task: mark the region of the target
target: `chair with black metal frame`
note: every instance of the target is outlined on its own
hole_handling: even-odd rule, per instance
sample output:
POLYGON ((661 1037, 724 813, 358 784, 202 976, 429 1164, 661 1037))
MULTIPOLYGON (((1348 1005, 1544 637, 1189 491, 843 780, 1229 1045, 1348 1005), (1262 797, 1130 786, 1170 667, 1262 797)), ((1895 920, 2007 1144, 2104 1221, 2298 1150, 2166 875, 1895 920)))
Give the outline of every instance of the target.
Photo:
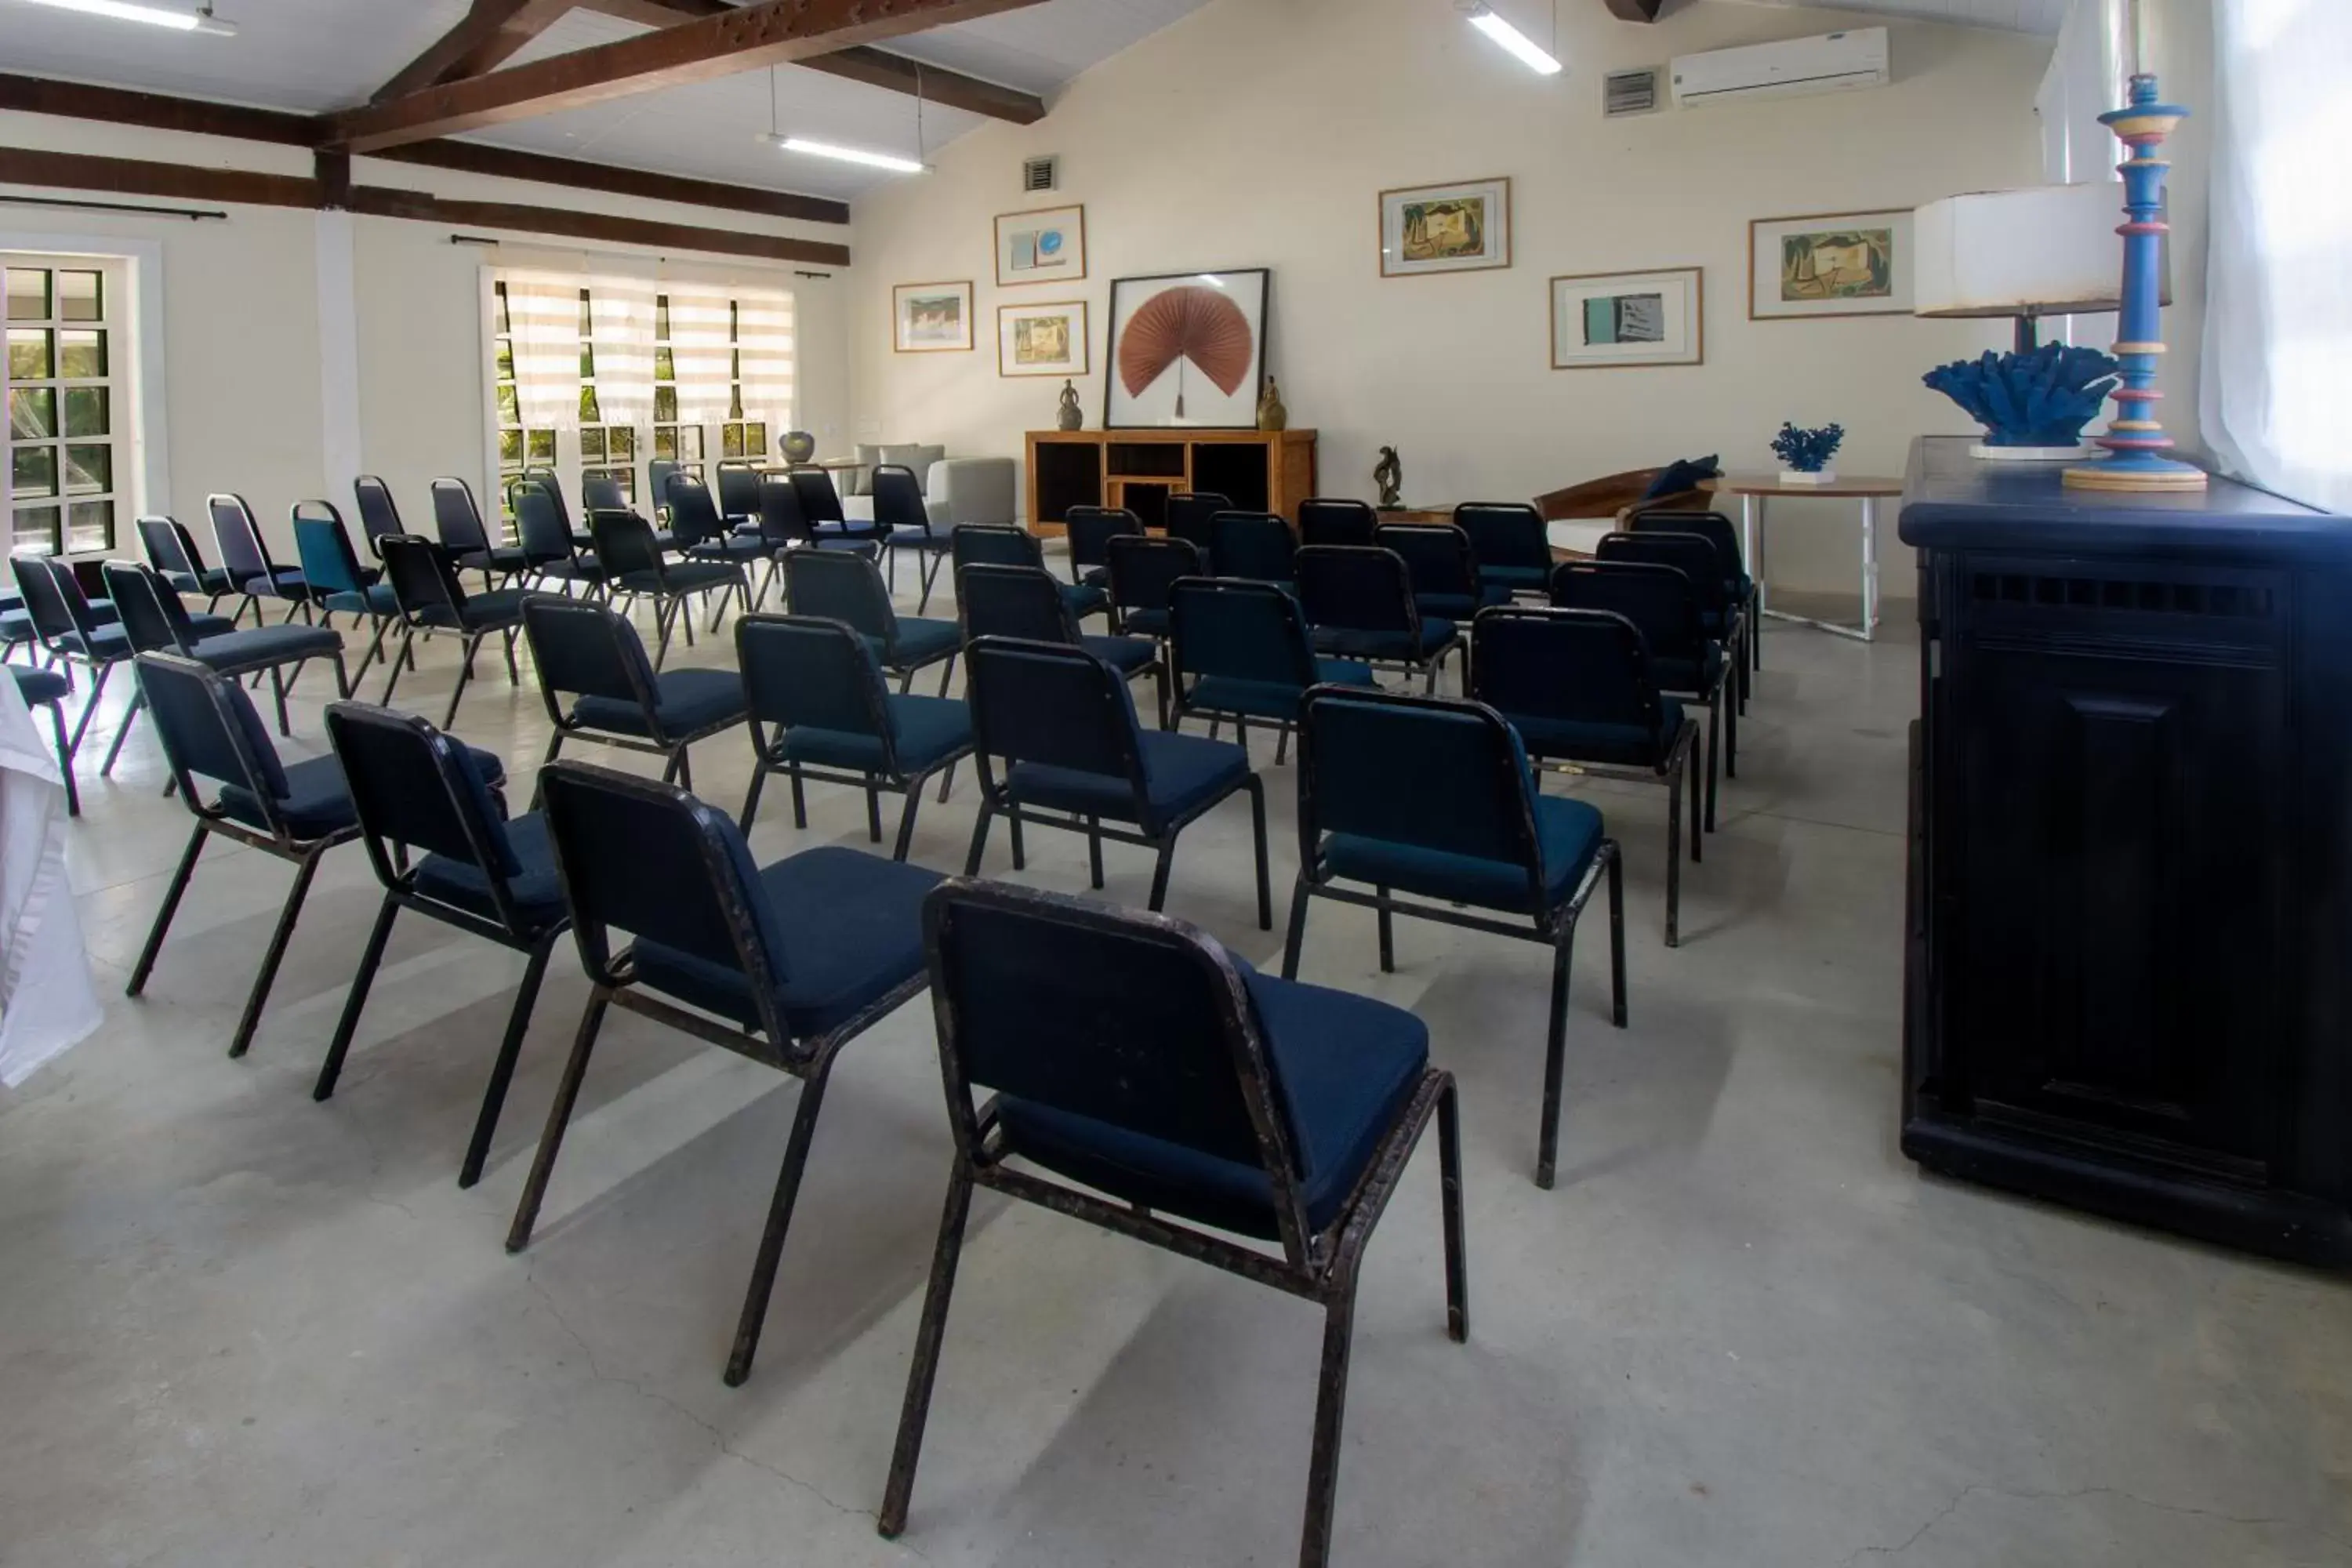
MULTIPOLYGON (((177 792, 196 821, 125 990, 131 997, 142 995, 206 842, 215 835, 295 865, 297 876, 270 937, 227 1053, 234 1058, 246 1054, 319 862, 328 851, 358 837, 360 829, 341 763, 332 754, 290 763, 281 762, 247 694, 234 682, 194 660, 169 654, 143 653, 137 658, 138 682, 155 723, 177 792), (201 776, 221 785, 215 800, 205 802, 194 782, 201 776)), ((495 792, 505 781, 499 758, 468 746, 467 752, 486 787, 495 792)))
POLYGON ((371 552, 380 561, 382 555, 379 542, 387 536, 405 536, 409 531, 403 523, 393 494, 383 479, 373 475, 361 475, 353 479, 354 495, 364 539, 371 552))
POLYGON ((816 539, 849 541, 880 545, 886 529, 875 520, 855 520, 847 518, 831 472, 821 468, 799 467, 789 469, 784 477, 793 490, 803 515, 816 539))
POLYGON ((1324 1326, 1299 1563, 1309 1568, 1328 1563, 1360 1259, 1430 1121, 1437 1122, 1446 1336, 1466 1342, 1468 1311, 1457 1090, 1450 1074, 1429 1064, 1427 1026, 1411 1013, 1378 1000, 1262 975, 1192 925, 994 883, 950 882, 925 900, 925 941, 942 1075, 956 1150, 877 1530, 895 1540, 906 1528, 973 1188, 982 1186, 1302 1298, 1322 1309, 1324 1326), (1234 1234, 1279 1245, 1274 1256, 1228 1238, 1234 1234))
POLYGON ((1579 919, 1605 872, 1609 889, 1613 1024, 1627 1024, 1622 858, 1597 809, 1583 801, 1542 795, 1516 731, 1492 708, 1465 700, 1319 687, 1306 695, 1299 733, 1299 866, 1285 943, 1282 975, 1297 976, 1309 899, 1321 898, 1377 911, 1381 970, 1394 972, 1393 916, 1402 913, 1460 928, 1539 942, 1553 949, 1553 964, 1535 1183, 1545 1189, 1554 1185, 1574 935, 1579 919), (1507 923, 1472 910, 1518 916, 1528 924, 1507 923), (1370 894, 1334 884, 1339 880, 1371 885, 1370 894))
POLYGON ((942 801, 951 786, 954 766, 973 749, 970 711, 961 700, 888 692, 869 641, 845 622, 802 616, 761 615, 738 620, 736 647, 750 703, 755 768, 738 826, 748 834, 754 821, 761 791, 769 774, 782 770, 790 781, 795 828, 807 828, 804 782, 845 784, 865 791, 870 841, 881 842, 880 793, 897 793, 905 798, 892 858, 907 860, 924 782, 939 773, 942 801))
POLYGON ((607 577, 600 562, 579 543, 581 537, 570 528, 557 494, 540 482, 527 480, 518 485, 512 498, 520 546, 530 563, 528 583, 534 590, 546 591, 551 583, 568 595, 572 585, 580 585, 589 599, 600 601, 607 595, 607 577))
POLYGON ((509 820, 460 742, 419 717, 362 703, 343 700, 327 708, 326 726, 373 868, 385 891, 311 1094, 318 1102, 331 1097, 398 914, 404 909, 526 955, 527 963, 460 1168, 458 1186, 470 1189, 480 1177, 551 952, 570 926, 544 818, 536 814, 509 820))
POLYGON ((588 521, 596 559, 607 576, 608 596, 651 597, 655 604, 658 638, 654 668, 657 670, 664 665, 673 635, 682 626, 688 647, 694 644, 693 615, 688 599, 695 594, 740 594, 746 607, 751 603, 748 577, 740 563, 718 561, 668 561, 651 525, 632 511, 591 511, 588 521))
POLYGON ((383 651, 383 640, 399 616, 397 596, 380 571, 362 566, 338 512, 325 502, 295 504, 292 521, 298 552, 306 579, 317 597, 323 625, 331 626, 331 615, 343 612, 373 627, 371 639, 359 669, 351 676, 347 690, 362 679, 383 651), (321 510, 306 515, 306 508, 315 505, 321 510))
MULTIPOLYGON (((747 535, 730 531, 707 487, 698 479, 683 474, 673 477, 669 487, 673 539, 689 563, 715 563, 735 566, 742 579, 740 603, 742 613, 750 614, 753 606, 749 580, 751 566, 765 564, 772 574, 773 564, 771 550, 758 531, 747 535)), ((715 634, 726 609, 727 596, 722 591, 715 600, 708 630, 715 634)))
POLYGON ((1634 623, 1611 612, 1512 605, 1482 610, 1474 626, 1468 695, 1504 714, 1533 760, 1570 763, 1580 774, 1663 784, 1668 794, 1664 945, 1678 947, 1684 798, 1688 786, 1690 858, 1702 860, 1703 839, 1699 781, 1688 777, 1690 760, 1700 744, 1700 727, 1675 698, 1662 695, 1651 670, 1647 646, 1634 623))
POLYGON ((756 535, 759 531, 761 474, 757 467, 745 459, 730 459, 719 463, 714 500, 721 520, 730 532, 756 535))
POLYGON ((1157 723, 1168 728, 1170 691, 1160 645, 1154 638, 1081 634, 1059 590, 1063 585, 1042 567, 976 563, 959 570, 957 586, 959 616, 966 645, 978 636, 1065 644, 1083 647, 1107 662, 1130 682, 1149 676, 1153 683, 1157 723))
POLYGON ((1272 513, 1228 510, 1216 513, 1210 523, 1211 545, 1207 553, 1219 578, 1269 582, 1288 587, 1295 584, 1297 540, 1287 521, 1272 513))
POLYGON ((1701 628, 1696 596, 1684 572, 1657 563, 1619 560, 1564 562, 1555 571, 1550 600, 1556 607, 1610 612, 1629 620, 1643 636, 1652 678, 1664 694, 1709 708, 1709 724, 1704 745, 1706 784, 1702 817, 1705 832, 1716 830, 1717 797, 1728 750, 1727 730, 1737 725, 1736 703, 1724 700, 1733 664, 1701 628))
POLYGON ((876 563, 863 554, 845 550, 806 549, 793 552, 783 559, 786 605, 791 615, 841 621, 865 637, 884 672, 897 679, 900 693, 909 691, 915 673, 933 664, 943 665, 937 695, 946 696, 962 647, 963 636, 958 621, 898 616, 876 563))
POLYGON ((38 646, 33 621, 25 607, 25 602, 20 594, 0 594, 0 662, 9 661, 21 647, 30 655, 38 646))
POLYGON ((647 661, 635 625, 608 606, 545 594, 525 598, 521 613, 541 696, 553 731, 542 762, 553 762, 567 741, 586 741, 664 758, 663 779, 693 788, 689 746, 746 721, 749 710, 744 679, 736 669, 685 668, 657 673, 647 661))
POLYGON ((1486 585, 1467 533, 1453 524, 1386 524, 1378 529, 1376 545, 1394 552, 1406 563, 1416 605, 1423 616, 1466 625, 1483 607, 1509 601, 1510 590, 1500 585, 1486 585))
POLYGON ((1206 717, 1213 740, 1223 721, 1231 719, 1245 754, 1251 720, 1276 727, 1276 766, 1284 763, 1303 692, 1319 683, 1372 688, 1377 682, 1369 664, 1317 657, 1297 599, 1276 584, 1239 579, 1191 578, 1179 581, 1172 589, 1171 654, 1171 710, 1166 727, 1179 729, 1184 717, 1206 717))
MULTIPOLYGON (((1024 528, 1008 524, 963 524, 951 531, 950 553, 956 573, 976 563, 1046 569, 1040 541, 1024 528)), ((1056 590, 1068 607, 1074 622, 1099 613, 1108 622, 1111 615, 1107 589, 1085 583, 1056 582, 1056 590)))
MULTIPOLYGON (((1605 534, 1595 545, 1594 557, 1602 561, 1648 563, 1667 565, 1682 572, 1691 582, 1699 610, 1701 630, 1725 658, 1730 674, 1744 676, 1744 651, 1748 635, 1729 586, 1715 575, 1719 564, 1714 547, 1703 535, 1660 531, 1605 534)), ((1722 732, 1724 776, 1737 778, 1738 704, 1737 700, 1724 717, 1722 732)), ((1731 687, 1735 700, 1740 695, 1740 684, 1731 687)))
POLYGON ((519 545, 494 542, 468 483, 461 478, 446 476, 431 480, 429 490, 439 543, 458 570, 481 572, 487 589, 496 590, 527 571, 530 562, 519 545))
MULTIPOLYGON (((95 716, 112 669, 138 652, 130 630, 121 621, 121 606, 108 604, 105 619, 99 618, 72 570, 60 560, 20 555, 11 562, 34 633, 49 667, 64 666, 68 673, 78 664, 91 674, 89 690, 63 752, 69 768, 95 716)), ((231 630, 229 619, 210 613, 192 614, 181 608, 196 636, 214 637, 231 630)), ((110 769, 141 709, 136 696, 120 723, 101 772, 110 769)))
POLYGON ((62 671, 10 665, 7 672, 15 680, 19 695, 28 708, 47 706, 51 713, 55 746, 61 777, 66 790, 69 816, 80 816, 80 805, 64 713, 64 700, 71 689, 71 683, 62 671))
POLYGON ((1223 493, 1209 491, 1175 491, 1167 496, 1164 512, 1164 525, 1167 536, 1192 543, 1201 555, 1204 571, 1214 565, 1212 546, 1212 522, 1218 513, 1235 509, 1233 500, 1223 493))
POLYGON ((1064 527, 1073 580, 1108 591, 1110 585, 1108 545, 1111 539, 1122 537, 1149 537, 1143 524, 1134 511, 1125 509, 1077 504, 1065 510, 1064 527))
MULTIPOLYGON (((270 678, 279 735, 291 736, 287 698, 305 664, 313 658, 331 661, 335 670, 338 697, 349 697, 351 689, 341 633, 323 626, 294 625, 233 630, 217 629, 221 617, 208 616, 209 626, 197 623, 161 575, 142 563, 116 560, 103 564, 104 580, 133 653, 161 652, 191 658, 232 679, 265 672, 270 678)), ((108 776, 143 703, 143 695, 134 695, 100 771, 108 776)))
POLYGON ((1738 612, 1746 633, 1740 700, 1743 711, 1751 692, 1753 671, 1760 667, 1762 610, 1758 584, 1746 567, 1738 527, 1723 512, 1689 510, 1665 506, 1634 510, 1625 521, 1624 531, 1636 533, 1663 531, 1695 534, 1707 539, 1714 550, 1717 567, 1729 602, 1738 612))
POLYGON ((238 592, 237 586, 225 568, 205 566, 189 531, 169 516, 154 515, 138 518, 136 526, 147 563, 158 571, 175 594, 206 597, 206 611, 215 612, 220 598, 238 592))
POLYGON ((1318 654, 1398 668, 1433 694, 1445 657, 1462 647, 1459 625, 1449 619, 1423 616, 1416 602, 1407 564, 1395 552, 1381 547, 1309 546, 1298 551, 1297 590, 1318 654))
MULTIPOLYGON (((232 493, 209 494, 205 503, 224 569, 253 609, 257 626, 266 620, 259 602, 264 596, 282 600, 289 605, 280 624, 290 623, 299 612, 307 620, 311 618, 311 593, 300 571, 278 567, 248 504, 241 496, 232 493)), ((243 605, 233 620, 242 617, 243 605)))
POLYGON ((510 1253, 527 1246, 606 1011, 616 1005, 803 1080, 724 1377, 739 1386, 751 1372, 830 1072, 842 1047, 924 988, 919 902, 941 875, 844 847, 820 846, 760 868, 739 829, 719 810, 677 787, 566 760, 541 770, 542 798, 574 934, 593 989, 506 1243, 510 1253), (632 943, 616 953, 613 929, 628 931, 632 943))
MULTIPOLYGON (((647 464, 649 499, 656 521, 666 525, 668 514, 667 489, 670 479, 684 471, 683 464, 674 459, 653 458, 647 464)), ((593 506, 588 509, 593 512, 598 509, 593 506)))
POLYGON ((918 615, 926 610, 942 563, 951 554, 954 529, 933 526, 920 483, 911 468, 886 463, 874 468, 871 483, 872 519, 881 530, 881 547, 887 561, 887 583, 895 595, 897 562, 902 552, 917 552, 920 594, 918 615))
MULTIPOLYGON (((583 505, 589 511, 603 510, 631 510, 630 498, 619 480, 608 475, 583 476, 582 483, 583 505)), ((590 546, 584 528, 573 531, 583 549, 590 546)))
POLYGON ((967 645, 967 692, 972 713, 982 802, 963 874, 978 876, 993 816, 1008 817, 1014 870, 1025 869, 1024 824, 1033 822, 1081 833, 1088 839, 1090 885, 1103 888, 1102 840, 1138 845, 1158 853, 1148 907, 1158 911, 1164 904, 1176 845, 1182 829, 1235 793, 1247 793, 1252 809, 1260 928, 1271 930, 1264 790, 1243 748, 1229 742, 1140 727, 1124 676, 1087 649, 1063 644, 982 637, 967 645))
POLYGON ((1465 502, 1454 509, 1454 525, 1465 534, 1477 563, 1481 585, 1487 590, 1501 589, 1503 600, 1517 595, 1546 595, 1553 563, 1548 530, 1540 512, 1526 503, 1465 502))
POLYGON ((391 673, 381 703, 388 706, 404 665, 415 668, 414 647, 417 635, 443 631, 457 633, 462 644, 459 674, 440 729, 451 728, 463 693, 472 678, 478 648, 489 635, 499 635, 511 685, 520 689, 514 647, 521 625, 522 591, 506 588, 468 596, 459 580, 457 566, 444 547, 416 536, 389 536, 382 541, 386 574, 394 588, 402 632, 401 648, 391 659, 391 673))
POLYGON ((1304 545, 1345 545, 1365 547, 1373 546, 1380 516, 1368 502, 1350 499, 1313 498, 1299 502, 1297 518, 1299 542, 1304 545))
POLYGON ((1188 541, 1163 535, 1117 536, 1107 542, 1112 628, 1122 635, 1156 637, 1164 640, 1171 633, 1172 586, 1181 578, 1206 575, 1204 554, 1188 541))

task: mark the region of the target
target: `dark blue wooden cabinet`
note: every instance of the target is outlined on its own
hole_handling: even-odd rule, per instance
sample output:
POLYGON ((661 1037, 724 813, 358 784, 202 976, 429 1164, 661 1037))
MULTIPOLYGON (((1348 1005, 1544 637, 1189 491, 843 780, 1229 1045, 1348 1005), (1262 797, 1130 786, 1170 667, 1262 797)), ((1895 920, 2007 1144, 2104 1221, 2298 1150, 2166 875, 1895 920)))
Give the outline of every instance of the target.
POLYGON ((1915 447, 1900 532, 1919 552, 1923 716, 1914 735, 1904 1150, 1924 1166, 2130 1220, 2292 1258, 2352 1264, 2352 523, 2217 479, 2207 494, 2130 496, 2064 489, 2054 466, 1991 464, 1968 458, 1966 440, 1929 438, 1915 447))

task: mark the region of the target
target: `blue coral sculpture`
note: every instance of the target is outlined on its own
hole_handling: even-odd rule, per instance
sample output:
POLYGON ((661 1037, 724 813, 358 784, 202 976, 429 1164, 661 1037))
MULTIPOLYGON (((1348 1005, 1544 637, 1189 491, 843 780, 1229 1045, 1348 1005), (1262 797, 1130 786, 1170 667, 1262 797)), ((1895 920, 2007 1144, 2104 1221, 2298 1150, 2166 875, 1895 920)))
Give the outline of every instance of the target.
POLYGON ((1818 473, 1822 471, 1842 444, 1844 433, 1842 426, 1834 424, 1816 428, 1801 429, 1785 421, 1779 435, 1771 444, 1771 449, 1790 468, 1801 473, 1818 473))
POLYGON ((2052 342, 2027 354, 1986 353, 1977 360, 1962 360, 1937 367, 1923 377, 1924 384, 1946 395, 1987 430, 1987 445, 1994 447, 2068 448, 2079 445, 2083 427, 2095 417, 2116 385, 2119 361, 2098 350, 2052 342))

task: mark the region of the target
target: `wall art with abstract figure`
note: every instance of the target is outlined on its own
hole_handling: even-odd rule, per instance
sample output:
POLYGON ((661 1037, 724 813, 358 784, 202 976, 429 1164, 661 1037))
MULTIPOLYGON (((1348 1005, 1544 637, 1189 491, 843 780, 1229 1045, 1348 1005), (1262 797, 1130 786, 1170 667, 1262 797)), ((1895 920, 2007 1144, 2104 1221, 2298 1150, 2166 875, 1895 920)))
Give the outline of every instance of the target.
POLYGON ((1383 191, 1380 197, 1381 274, 1386 277, 1507 268, 1511 265, 1510 181, 1507 177, 1383 191))
POLYGON ((1263 268, 1187 273, 1115 279, 1112 284, 1105 427, 1157 427, 1255 428, 1259 388, 1266 368, 1265 338, 1270 272, 1263 268))
POLYGON ((1563 276, 1551 279, 1552 368, 1558 370, 1624 366, 1696 364, 1703 363, 1703 269, 1688 268, 1649 272, 1563 276))
POLYGON ((1750 318, 1756 320, 1913 313, 1912 211, 1900 210, 1751 220, 1750 318))
POLYGON ((1087 269, 1083 205, 1075 205, 1001 215, 995 218, 996 280, 999 287, 1050 282, 1068 282, 1086 278, 1087 269))
POLYGON ((973 283, 966 281, 899 285, 894 289, 895 349, 902 353, 970 351, 973 348, 973 283))
POLYGON ((1079 376, 1088 373, 1087 307, 1085 301, 1061 301, 1046 303, 998 306, 1000 376, 1079 376))

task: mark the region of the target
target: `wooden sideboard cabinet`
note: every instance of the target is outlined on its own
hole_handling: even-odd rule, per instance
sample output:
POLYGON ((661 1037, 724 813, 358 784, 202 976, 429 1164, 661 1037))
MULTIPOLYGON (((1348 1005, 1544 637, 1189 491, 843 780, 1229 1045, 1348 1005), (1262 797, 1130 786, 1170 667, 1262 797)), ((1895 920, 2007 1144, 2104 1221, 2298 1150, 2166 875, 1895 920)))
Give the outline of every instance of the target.
POLYGON ((1237 510, 1295 516, 1297 503, 1317 494, 1317 433, 1309 428, 1281 431, 1152 428, 1068 432, 1035 431, 1027 434, 1027 518, 1034 531, 1058 536, 1068 508, 1084 505, 1126 507, 1153 529, 1163 526, 1168 496, 1194 489, 1226 495, 1237 510))
POLYGON ((1919 552, 1923 704, 1913 743, 1903 1150, 1923 1166, 2125 1219, 2284 1258, 2340 1268, 2352 1260, 2352 523, 2216 478, 2207 494, 2136 495, 2064 489, 2056 465, 1993 464, 1968 458, 1966 440, 1926 439, 1915 447, 1899 531, 1919 552))

